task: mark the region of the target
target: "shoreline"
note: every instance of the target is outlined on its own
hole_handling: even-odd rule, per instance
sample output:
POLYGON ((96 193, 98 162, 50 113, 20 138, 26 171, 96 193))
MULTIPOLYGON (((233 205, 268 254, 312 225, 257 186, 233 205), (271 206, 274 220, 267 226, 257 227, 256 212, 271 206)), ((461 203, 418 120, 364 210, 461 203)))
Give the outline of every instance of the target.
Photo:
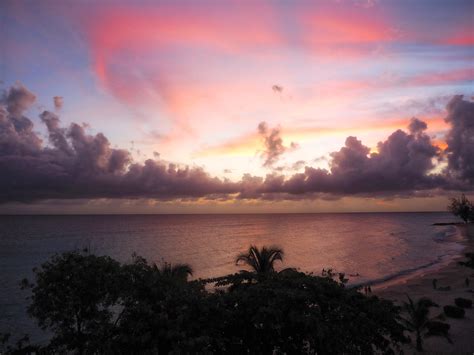
MULTIPOLYGON (((442 307, 454 303, 454 299, 460 297, 474 300, 474 269, 459 265, 459 261, 464 259, 464 254, 474 251, 474 236, 467 236, 467 230, 462 227, 456 227, 463 238, 460 242, 464 247, 459 255, 455 255, 444 262, 440 262, 436 267, 423 269, 409 276, 380 283, 372 286, 373 293, 378 296, 395 301, 398 305, 407 300, 407 295, 416 300, 422 297, 428 297, 438 304, 440 308, 431 308, 430 317, 435 317, 443 313, 442 307), (433 288, 433 279, 436 279, 438 284, 437 290, 433 288), (467 277, 471 284, 467 287, 465 282, 467 277), (440 290, 440 287, 449 287, 449 290, 440 290)), ((472 336, 474 327, 474 308, 466 309, 465 318, 461 319, 446 318, 445 321, 451 325, 450 334, 454 344, 449 344, 446 340, 440 337, 425 338, 425 353, 467 353, 472 354, 474 350, 474 340, 472 336)), ((414 348, 408 346, 405 350, 409 352, 415 352, 414 348)))
MULTIPOLYGON (((455 243, 461 247, 453 253, 449 253, 438 256, 438 259, 419 266, 402 270, 393 274, 389 274, 379 278, 366 281, 356 282, 349 281, 348 287, 352 288, 357 287, 371 286, 372 290, 382 290, 394 286, 408 282, 410 280, 421 277, 427 274, 437 273, 451 263, 456 262, 463 258, 465 253, 470 251, 474 251, 474 240, 472 243, 472 248, 468 251, 468 245, 467 234, 457 227, 462 225, 461 223, 453 222, 446 223, 434 223, 431 225, 442 226, 451 226, 455 227, 453 232, 449 233, 449 239, 453 238, 459 240, 454 240, 443 241, 443 243, 455 243)), ((350 273, 348 276, 351 277, 350 273)))

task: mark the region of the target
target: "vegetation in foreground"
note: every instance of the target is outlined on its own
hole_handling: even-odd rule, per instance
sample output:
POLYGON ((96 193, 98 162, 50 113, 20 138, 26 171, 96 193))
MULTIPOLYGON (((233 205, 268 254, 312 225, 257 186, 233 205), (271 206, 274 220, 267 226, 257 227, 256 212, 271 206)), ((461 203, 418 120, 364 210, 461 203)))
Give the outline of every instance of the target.
POLYGON ((448 342, 452 343, 448 333, 450 326, 447 324, 435 319, 430 319, 429 317, 430 307, 440 307, 430 299, 425 297, 421 298, 415 302, 407 295, 408 302, 404 302, 403 306, 406 316, 401 319, 406 329, 414 333, 416 341, 416 351, 423 351, 423 338, 431 336, 441 336, 446 338, 448 342))
POLYGON ((451 198, 450 203, 447 208, 452 214, 462 219, 466 223, 474 223, 474 205, 463 193, 460 198, 451 198))
POLYGON ((321 277, 287 268, 277 273, 274 269, 274 262, 283 260, 283 251, 275 247, 258 248, 251 246, 247 252, 239 255, 235 261, 247 264, 252 270, 213 279, 188 281, 193 270, 186 264, 156 266, 135 255, 131 263, 122 264, 106 256, 97 256, 86 252, 67 252, 53 257, 35 270, 35 280, 32 284, 25 279, 21 285, 31 291, 31 302, 28 311, 40 327, 53 333, 49 343, 43 346, 26 345, 26 339, 22 339, 16 346, 3 346, 8 354, 48 353, 105 354, 243 353, 256 354, 364 354, 378 353, 391 354, 400 352, 400 345, 409 341, 404 331, 415 331, 419 345, 421 334, 447 336, 449 325, 439 322, 427 323, 426 299, 405 306, 409 318, 401 318, 401 308, 394 305, 391 301, 364 295, 354 288, 346 288, 344 276, 330 272, 321 277), (208 283, 216 287, 209 291, 208 283))
POLYGON ((461 265, 474 269, 474 253, 465 253, 465 256, 467 259, 468 260, 457 262, 461 265))

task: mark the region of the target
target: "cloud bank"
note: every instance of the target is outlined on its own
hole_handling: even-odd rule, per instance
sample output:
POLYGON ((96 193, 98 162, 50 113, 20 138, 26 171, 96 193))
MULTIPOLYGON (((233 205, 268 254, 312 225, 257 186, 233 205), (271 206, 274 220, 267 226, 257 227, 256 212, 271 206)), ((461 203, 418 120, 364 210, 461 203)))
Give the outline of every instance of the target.
MULTIPOLYGON (((422 192, 446 190, 474 190, 474 103, 466 100, 461 96, 454 96, 448 104, 446 121, 451 127, 446 137, 447 148, 443 151, 435 145, 426 133, 427 123, 415 118, 410 121, 407 131, 398 130, 377 145, 377 152, 370 153, 370 149, 354 136, 347 137, 344 147, 330 154, 329 170, 305 166, 303 172, 287 177, 273 172, 264 178, 245 174, 239 182, 211 176, 199 167, 179 166, 159 160, 157 156, 142 163, 134 162, 128 150, 112 148, 106 136, 101 133, 93 135, 87 133, 84 126, 73 123, 67 127, 61 125, 59 117, 54 112, 44 111, 39 117, 47 130, 48 140, 44 142, 34 130, 34 123, 24 114, 36 101, 35 95, 19 83, 2 94, 0 98, 0 203, 20 201, 27 202, 49 199, 146 198, 167 200, 185 198, 230 199, 286 199, 313 198, 319 194, 335 198, 350 195, 373 196, 407 196, 422 192)), ((288 148, 284 146, 278 129, 269 129, 264 122, 259 125, 259 131, 265 141, 264 166, 271 167, 288 148)))
POLYGON ((156 160, 148 160, 141 164, 132 162, 130 151, 119 149, 114 149, 106 137, 101 133, 94 135, 87 134, 83 126, 73 123, 67 129, 61 126, 58 116, 51 112, 45 111, 40 115, 41 120, 46 126, 48 134, 49 144, 45 144, 33 130, 33 122, 22 114, 34 103, 34 95, 24 87, 19 85, 10 89, 2 98, 0 113, 0 201, 31 201, 49 198, 136 198, 143 197, 169 199, 179 197, 197 197, 238 192, 236 184, 210 176, 200 168, 181 167, 156 160))

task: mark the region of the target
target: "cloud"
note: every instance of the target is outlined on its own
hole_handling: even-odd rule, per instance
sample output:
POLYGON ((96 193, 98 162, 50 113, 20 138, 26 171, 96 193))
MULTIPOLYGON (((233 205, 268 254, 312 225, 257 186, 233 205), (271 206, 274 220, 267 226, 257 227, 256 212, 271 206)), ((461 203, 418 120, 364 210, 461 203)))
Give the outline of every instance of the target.
MULTIPOLYGON (((300 140, 305 140, 310 141, 319 139, 325 136, 348 134, 395 130, 401 128, 406 127, 407 123, 406 119, 390 120, 373 120, 365 122, 356 126, 351 126, 347 125, 343 127, 315 126, 285 127, 284 133, 285 137, 300 140)), ((249 156, 253 156, 256 150, 260 149, 261 145, 261 135, 257 132, 251 132, 216 145, 204 147, 195 152, 196 156, 227 156, 232 155, 249 156)), ((446 130, 448 127, 445 121, 441 118, 432 118, 424 120, 429 124, 431 129, 442 131, 446 130)), ((394 116, 394 112, 401 116, 402 111, 393 111, 387 102, 385 106, 389 107, 390 112, 390 116, 394 116)), ((421 109, 413 109, 414 113, 419 111, 423 114, 431 114, 432 112, 427 113, 421 109)), ((386 116, 388 111, 385 111, 380 113, 386 116)), ((437 112, 441 115, 441 110, 437 112)), ((446 100, 445 104, 450 101, 446 100)))
POLYGON ((25 87, 20 84, 16 84, 18 85, 13 86, 5 93, 1 99, 2 103, 6 104, 6 108, 9 114, 16 118, 21 117, 26 110, 33 104, 37 97, 25 87))
MULTIPOLYGON (((271 200, 317 198, 332 199, 347 195, 366 196, 409 196, 428 195, 440 190, 474 190, 474 102, 464 100, 462 96, 455 96, 448 104, 446 121, 451 127, 446 137, 447 147, 445 153, 438 148, 426 133, 427 124, 416 117, 411 120, 406 131, 398 129, 378 145, 376 154, 355 137, 348 136, 344 146, 331 154, 328 161, 329 169, 314 168, 301 161, 295 163, 293 168, 305 170, 289 177, 273 172, 264 177, 246 174, 237 182, 210 176, 203 168, 176 165, 159 160, 148 159, 143 163, 134 162, 129 150, 113 148, 104 133, 88 134, 82 125, 74 123, 65 128, 55 113, 44 111, 39 118, 47 128, 48 142, 42 141, 34 131, 34 124, 24 114, 34 103, 35 96, 21 85, 17 85, 1 96, 0 108, 0 202, 48 200, 118 198, 130 199, 145 198, 165 200, 202 198, 209 199, 267 199, 271 200), (433 163, 447 155, 447 168, 440 172, 433 163)), ((272 165, 286 151, 291 148, 283 145, 279 129, 270 129, 263 121, 259 126, 259 132, 265 140, 266 148, 263 154, 267 166, 272 165)))
POLYGON ((54 96, 53 99, 55 109, 58 110, 62 109, 64 102, 63 97, 59 96, 54 96))
POLYGON ((299 160, 295 162, 292 166, 292 170, 298 170, 302 168, 306 165, 306 161, 303 160, 299 160))
POLYGON ((87 12, 81 22, 88 27, 84 29, 89 43, 95 72, 99 80, 116 96, 127 102, 133 102, 142 95, 146 86, 148 91, 157 91, 151 98, 156 102, 157 96, 173 107, 180 89, 175 87, 166 79, 169 70, 179 74, 183 69, 173 65, 169 68, 163 68, 155 62, 156 69, 143 75, 124 74, 124 70, 116 70, 122 56, 132 53, 138 58, 159 52, 162 57, 171 50, 176 44, 215 51, 214 56, 237 52, 262 46, 276 46, 282 39, 275 27, 278 23, 273 16, 272 7, 264 3, 244 4, 230 1, 223 6, 214 6, 211 12, 200 5, 188 4, 186 11, 181 11, 178 7, 166 3, 157 5, 144 11, 139 6, 129 5, 118 7, 104 6, 92 16, 87 12), (160 80, 143 80, 142 76, 160 77, 160 80))
POLYGON ((440 42, 443 44, 463 46, 470 46, 474 45, 474 35, 472 29, 472 24, 468 24, 465 28, 461 28, 457 29, 455 33, 447 38, 445 38, 440 42))
POLYGON ((414 134, 420 133, 427 129, 427 124, 424 122, 416 118, 412 118, 409 124, 408 128, 411 133, 414 134))
POLYGON ((261 155, 264 160, 263 166, 268 168, 273 166, 279 159, 281 155, 290 150, 296 149, 299 147, 297 143, 291 142, 289 147, 284 146, 283 141, 280 134, 280 129, 278 128, 269 129, 269 128, 266 122, 261 122, 258 126, 258 133, 263 137, 265 149, 261 155))
POLYGON ((283 87, 279 85, 273 85, 272 88, 273 92, 278 93, 282 93, 283 91, 283 87))
POLYGON ((447 146, 446 150, 448 157, 448 172, 459 178, 468 182, 474 185, 474 102, 464 100, 462 95, 455 95, 447 105, 447 110, 448 114, 445 121, 450 124, 451 128, 446 137, 447 146))
POLYGON ((41 149, 41 140, 33 131, 33 123, 22 114, 31 107, 35 100, 35 95, 33 94, 24 87, 20 85, 16 85, 8 90, 0 99, 0 153, 3 155, 12 155, 35 154, 41 149))
POLYGON ((33 122, 21 114, 34 103, 34 96, 19 85, 11 89, 3 99, 0 112, 0 201, 30 201, 51 198, 135 198, 144 197, 164 199, 182 197, 196 197, 237 192, 236 184, 209 176, 202 168, 179 167, 174 164, 167 164, 161 161, 148 160, 141 164, 133 162, 129 151, 121 149, 114 149, 106 137, 101 133, 90 135, 85 132, 84 127, 75 123, 66 128, 61 126, 59 118, 52 112, 44 111, 40 116, 42 122, 47 126, 49 144, 45 145, 33 131, 33 122))
POLYGON ((431 86, 448 85, 454 83, 463 83, 461 82, 469 83, 474 80, 474 71, 471 66, 467 68, 450 70, 439 72, 433 72, 416 75, 412 77, 401 79, 400 84, 402 86, 431 86))
POLYGON ((473 153, 471 148, 474 135, 472 124, 473 107, 474 103, 463 101, 461 97, 455 97, 448 107, 449 114, 447 122, 456 121, 448 135, 448 150, 451 154, 450 159, 459 164, 450 163, 450 167, 468 181, 462 181, 445 174, 433 174, 434 165, 433 161, 440 157, 440 149, 434 145, 429 136, 424 132, 428 126, 421 120, 413 118, 408 127, 408 132, 397 130, 377 146, 378 153, 370 153, 370 148, 363 145, 361 141, 351 136, 346 139, 345 146, 338 151, 331 153, 330 170, 306 166, 304 172, 295 174, 286 180, 274 175, 268 175, 260 187, 256 189, 255 194, 268 195, 272 198, 277 194, 305 195, 330 194, 337 196, 357 195, 368 196, 406 196, 418 194, 422 191, 441 190, 474 190, 472 181, 473 153))

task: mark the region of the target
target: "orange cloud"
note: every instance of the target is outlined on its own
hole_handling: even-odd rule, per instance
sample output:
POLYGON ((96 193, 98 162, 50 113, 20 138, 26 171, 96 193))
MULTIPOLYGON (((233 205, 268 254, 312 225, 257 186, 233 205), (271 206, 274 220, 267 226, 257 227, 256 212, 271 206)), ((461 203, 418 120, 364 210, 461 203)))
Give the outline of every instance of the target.
POLYGON ((250 134, 235 138, 221 144, 207 147, 198 151, 194 154, 197 157, 217 156, 224 155, 230 156, 234 155, 241 156, 250 156, 255 154, 257 150, 262 147, 262 141, 261 137, 256 133, 254 134, 250 134))
MULTIPOLYGON (((282 129, 281 134, 285 141, 295 141, 300 142, 306 140, 312 140, 327 136, 340 135, 348 135, 355 134, 359 132, 363 133, 381 131, 393 131, 399 129, 405 129, 409 123, 409 119, 404 119, 394 120, 387 122, 368 122, 363 125, 348 127, 310 127, 288 128, 282 129)), ((221 144, 203 148, 194 154, 197 157, 222 156, 251 156, 255 154, 257 150, 262 149, 262 141, 260 136, 256 133, 251 133, 228 141, 221 144)), ((449 127, 442 118, 430 118, 425 120, 428 124, 429 129, 433 131, 442 131, 449 127)), ((441 148, 446 146, 445 141, 436 140, 436 145, 441 148)))
POLYGON ((437 147, 441 150, 444 151, 448 146, 446 142, 442 140, 437 139, 433 139, 435 140, 432 140, 433 145, 437 147))

